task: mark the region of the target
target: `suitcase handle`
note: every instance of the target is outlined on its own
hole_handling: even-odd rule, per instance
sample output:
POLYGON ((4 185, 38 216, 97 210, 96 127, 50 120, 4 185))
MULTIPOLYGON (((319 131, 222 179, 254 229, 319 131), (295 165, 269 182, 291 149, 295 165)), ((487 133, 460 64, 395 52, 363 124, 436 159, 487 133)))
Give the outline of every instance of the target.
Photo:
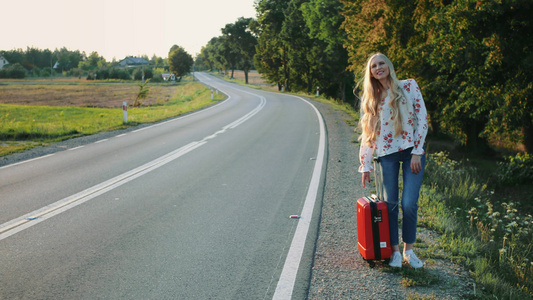
POLYGON ((383 192, 383 186, 382 179, 381 175, 379 178, 380 180, 378 182, 377 170, 376 163, 379 163, 378 158, 376 157, 373 158, 374 172, 374 176, 376 184, 376 188, 377 196, 373 194, 373 195, 370 196, 374 199, 384 201, 383 192))

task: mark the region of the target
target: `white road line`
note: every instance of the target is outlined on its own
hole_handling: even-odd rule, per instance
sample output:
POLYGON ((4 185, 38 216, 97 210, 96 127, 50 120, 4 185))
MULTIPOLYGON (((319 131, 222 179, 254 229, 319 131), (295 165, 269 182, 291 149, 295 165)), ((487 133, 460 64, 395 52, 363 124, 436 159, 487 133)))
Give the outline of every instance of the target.
POLYGON ((197 142, 193 142, 141 166, 85 190, 81 192, 55 202, 42 208, 29 213, 0 225, 0 240, 4 239, 32 226, 81 204, 131 181, 168 163, 200 147, 205 144, 211 139, 222 133, 226 132, 228 128, 235 128, 259 112, 265 105, 266 101, 263 97, 253 94, 261 99, 260 104, 249 113, 212 134, 197 142))
POLYGON ((139 177, 168 163, 205 144, 205 142, 193 142, 170 153, 132 170, 115 177, 100 184, 94 186, 76 194, 58 201, 54 203, 20 217, 0 225, 0 240, 4 239, 54 216, 76 206, 77 206, 139 177))
POLYGON ((68 151, 72 151, 83 148, 84 147, 86 146, 83 145, 81 146, 76 147, 68 149, 66 150, 68 151))
POLYGON ((41 159, 52 156, 56 153, 51 153, 53 154, 50 154, 35 158, 15 163, 1 167, 0 168, 1 169, 3 169, 19 165, 33 161, 40 159, 41 159))
MULTIPOLYGON (((319 121, 320 131, 319 144, 316 158, 315 165, 306 198, 291 245, 286 258, 285 263, 274 294, 273 299, 278 300, 291 299, 298 271, 301 261, 311 221, 314 208, 319 191, 320 183, 324 161, 326 142, 326 136, 324 120, 317 108, 308 101, 300 97, 295 97, 309 104, 314 110, 319 121)), ((231 128, 231 124, 239 125, 238 121, 234 122, 226 127, 231 128)), ((247 93, 248 92, 232 87, 231 88, 247 93)))
POLYGON ((319 190, 322 168, 324 161, 326 141, 324 121, 318 109, 305 99, 297 97, 312 106, 316 113, 319 120, 320 128, 320 137, 318 151, 314 169, 310 184, 305 201, 291 245, 279 280, 274 294, 272 299, 291 299, 297 274, 303 253, 309 229, 314 208, 319 190))

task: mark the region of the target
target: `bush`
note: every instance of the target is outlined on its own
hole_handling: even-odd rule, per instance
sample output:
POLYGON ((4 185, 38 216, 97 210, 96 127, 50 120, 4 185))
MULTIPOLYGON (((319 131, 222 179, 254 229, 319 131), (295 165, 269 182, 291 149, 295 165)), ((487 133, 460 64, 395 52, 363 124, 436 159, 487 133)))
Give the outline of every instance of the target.
POLYGON ((162 75, 164 73, 164 69, 160 68, 157 68, 153 70, 153 76, 151 80, 151 82, 158 83, 164 82, 162 75))
POLYGON ((503 184, 512 185, 516 185, 533 181, 533 157, 528 154, 520 154, 520 153, 515 156, 508 156, 505 160, 505 162, 498 163, 500 171, 498 174, 499 183, 503 184))
POLYGON ((71 77, 77 77, 81 79, 81 78, 84 74, 84 71, 78 68, 74 68, 66 72, 66 76, 71 77))
POLYGON ((108 69, 109 68, 100 68, 95 71, 96 75, 97 73, 96 79, 101 80, 105 80, 110 78, 109 73, 110 73, 108 69))
POLYGON ((27 73, 26 69, 20 64, 16 63, 17 64, 9 65, 1 70, 0 71, 0 78, 7 78, 22 79, 26 77, 27 73))
MULTIPOLYGON (((137 68, 134 72, 134 80, 142 80, 142 76, 143 70, 142 68, 137 68)), ((150 79, 153 77, 153 73, 151 68, 149 68, 145 67, 144 71, 145 75, 145 80, 150 79)))
POLYGON ((109 78, 112 79, 127 80, 131 80, 131 74, 126 70, 128 69, 118 68, 111 68, 110 72, 109 73, 109 78))
POLYGON ((51 75, 52 74, 56 72, 52 69, 53 68, 47 67, 45 68, 44 68, 40 71, 39 76, 42 77, 50 77, 51 75))

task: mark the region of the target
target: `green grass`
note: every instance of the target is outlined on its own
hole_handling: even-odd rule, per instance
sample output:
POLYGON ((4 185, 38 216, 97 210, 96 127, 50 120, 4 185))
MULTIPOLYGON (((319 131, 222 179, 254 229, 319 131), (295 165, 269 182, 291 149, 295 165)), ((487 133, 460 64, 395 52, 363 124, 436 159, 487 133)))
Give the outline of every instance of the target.
MULTIPOLYGON (((197 83, 188 83, 182 85, 177 93, 167 102, 154 105, 128 109, 128 122, 124 124, 122 108, 103 108, 69 107, 10 105, 0 104, 0 156, 28 149, 36 146, 80 136, 87 135, 124 128, 142 123, 150 123, 173 117, 205 107, 213 103, 210 90, 206 87, 197 83)), ((225 96, 218 94, 216 100, 221 100, 225 96)))
MULTIPOLYGON (((433 229, 440 233, 439 248, 449 255, 449 259, 470 269, 477 284, 485 288, 476 290, 476 299, 527 299, 533 297, 533 219, 528 205, 521 204, 521 200, 526 203, 531 201, 531 195, 525 198, 516 198, 503 192, 497 187, 501 186, 498 177, 479 173, 475 165, 468 163, 460 163, 449 158, 446 153, 438 152, 429 155, 424 182, 420 199, 420 224, 433 229)), ((495 163, 494 169, 500 171, 503 167, 501 162, 497 168, 495 163)), ((515 189, 520 189, 520 185, 516 185, 515 189)))

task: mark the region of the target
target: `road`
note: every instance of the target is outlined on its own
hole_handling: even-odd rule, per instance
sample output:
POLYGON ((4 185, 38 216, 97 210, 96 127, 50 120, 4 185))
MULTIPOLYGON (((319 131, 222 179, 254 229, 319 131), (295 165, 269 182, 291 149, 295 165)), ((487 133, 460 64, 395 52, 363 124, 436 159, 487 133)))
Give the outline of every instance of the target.
POLYGON ((0 299, 272 299, 305 298, 307 291, 324 178, 325 130, 320 114, 309 102, 297 97, 252 89, 225 82, 200 72, 196 78, 228 96, 226 100, 201 111, 85 145, 0 168, 0 299))

